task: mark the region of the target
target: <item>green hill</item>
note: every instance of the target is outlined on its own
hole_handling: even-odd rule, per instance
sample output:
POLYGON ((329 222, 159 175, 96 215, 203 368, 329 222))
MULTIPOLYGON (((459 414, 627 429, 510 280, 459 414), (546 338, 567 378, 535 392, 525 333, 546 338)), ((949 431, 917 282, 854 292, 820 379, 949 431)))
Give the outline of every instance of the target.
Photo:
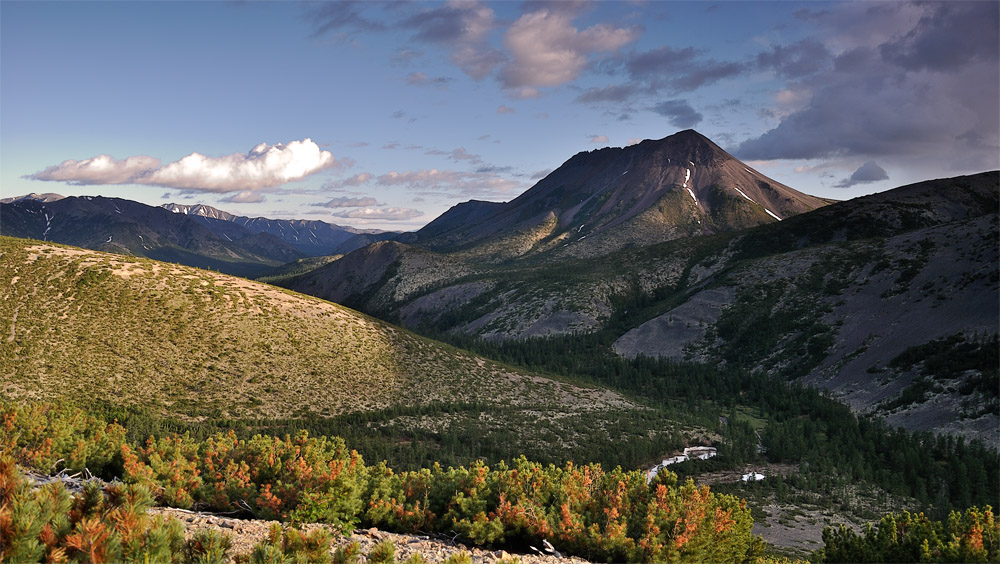
POLYGON ((483 444, 503 442, 509 452, 538 452, 556 458, 618 443, 628 421, 637 421, 650 457, 658 456, 678 425, 616 393, 527 373, 441 344, 332 303, 236 277, 144 259, 7 237, 0 239, 0 319, 5 320, 0 339, 0 395, 13 399, 62 399, 84 404, 104 400, 113 406, 139 408, 155 416, 184 421, 251 419, 321 419, 368 413, 368 429, 392 428, 441 434, 451 430, 482 437, 483 444), (645 434, 647 428, 663 429, 661 433, 645 434))

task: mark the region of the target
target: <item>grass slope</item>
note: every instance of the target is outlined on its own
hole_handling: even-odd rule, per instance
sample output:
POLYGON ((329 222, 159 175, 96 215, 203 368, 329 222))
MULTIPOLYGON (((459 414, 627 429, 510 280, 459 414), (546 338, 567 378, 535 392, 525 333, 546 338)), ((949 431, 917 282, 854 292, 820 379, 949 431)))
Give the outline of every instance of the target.
POLYGON ((613 429, 623 417, 643 416, 646 424, 669 430, 671 421, 648 421, 649 410, 607 390, 532 375, 417 336, 332 303, 231 276, 147 260, 15 238, 0 238, 0 395, 8 398, 69 399, 84 404, 105 398, 116 406, 139 406, 161 415, 186 419, 328 417, 406 407, 470 404, 471 410, 444 410, 437 416, 425 416, 418 409, 404 420, 376 423, 426 427, 428 430, 460 423, 473 412, 487 434, 491 429, 518 437, 523 446, 541 442, 554 451, 572 447, 595 429, 613 429))

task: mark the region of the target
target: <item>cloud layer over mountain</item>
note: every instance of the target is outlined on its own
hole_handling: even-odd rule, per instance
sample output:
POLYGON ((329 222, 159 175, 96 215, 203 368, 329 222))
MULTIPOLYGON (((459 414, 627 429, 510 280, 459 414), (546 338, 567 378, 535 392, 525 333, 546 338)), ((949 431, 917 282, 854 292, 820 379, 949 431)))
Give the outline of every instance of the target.
POLYGON ((150 185, 196 191, 219 193, 246 193, 231 200, 243 202, 260 201, 245 194, 299 180, 334 165, 336 161, 330 152, 322 150, 310 138, 272 146, 261 142, 246 153, 239 153, 218 157, 210 157, 196 152, 163 166, 160 160, 150 156, 136 156, 118 160, 106 154, 78 161, 68 160, 26 177, 34 180, 61 181, 77 185, 104 185, 127 184, 150 185))

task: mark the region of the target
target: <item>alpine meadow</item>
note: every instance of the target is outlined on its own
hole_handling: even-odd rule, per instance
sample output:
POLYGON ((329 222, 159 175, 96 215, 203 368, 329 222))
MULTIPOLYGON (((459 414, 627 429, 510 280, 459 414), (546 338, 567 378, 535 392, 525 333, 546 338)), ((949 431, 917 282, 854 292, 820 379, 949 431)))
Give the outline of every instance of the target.
POLYGON ((0 562, 261 564, 678 562, 685 563, 1000 562, 1000 219, 1000 2, 609 2, 596 0, 180 3, 32 2, 0 2, 0 562))

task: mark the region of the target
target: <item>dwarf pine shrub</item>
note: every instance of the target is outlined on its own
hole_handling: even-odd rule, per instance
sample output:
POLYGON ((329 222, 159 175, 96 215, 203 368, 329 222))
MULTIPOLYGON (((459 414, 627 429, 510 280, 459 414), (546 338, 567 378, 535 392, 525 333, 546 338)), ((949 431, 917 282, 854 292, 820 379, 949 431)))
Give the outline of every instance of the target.
POLYGON ((182 557, 184 544, 183 529, 179 521, 160 517, 151 518, 147 513, 153 499, 148 489, 137 485, 112 484, 102 488, 96 481, 87 483, 80 494, 72 497, 61 482, 52 482, 41 487, 34 487, 23 478, 11 456, 0 455, 0 562, 48 562, 83 561, 95 564, 119 562, 190 562, 182 557))
MULTIPOLYGON (((744 561, 759 553, 760 543, 751 535, 752 519, 745 503, 729 495, 718 495, 689 481, 678 486, 676 476, 665 472, 649 486, 642 471, 604 470, 599 464, 553 466, 530 462, 524 457, 491 468, 480 461, 469 466, 445 469, 438 465, 417 471, 397 473, 383 463, 370 467, 339 438, 312 437, 305 430, 292 437, 256 436, 245 441, 229 431, 200 441, 183 434, 160 437, 135 447, 101 437, 110 452, 89 454, 87 460, 119 460, 125 484, 103 489, 90 485, 67 506, 63 495, 51 492, 26 509, 10 510, 10 534, 19 538, 41 538, 42 531, 24 530, 39 519, 12 516, 44 511, 53 532, 75 539, 65 550, 86 551, 95 562, 118 558, 150 544, 148 530, 141 516, 153 497, 169 505, 229 511, 235 508, 251 511, 256 517, 293 522, 324 522, 345 533, 361 523, 394 531, 456 532, 463 540, 479 545, 536 544, 549 541, 562 553, 613 561, 744 561), (139 531, 133 538, 121 531, 139 531)), ((319 533, 302 534, 292 529, 274 534, 271 544, 280 547, 284 555, 320 554, 329 541, 319 533)), ((206 536, 192 539, 183 555, 188 561, 215 562, 225 557, 228 545, 225 539, 206 536)), ((32 433, 27 446, 21 437, 4 445, 27 461, 48 461, 59 449, 36 449, 47 443, 44 428, 32 433)), ((44 411, 47 428, 59 433, 69 425, 61 419, 80 420, 80 412, 44 411)), ((334 555, 334 561, 347 563, 358 559, 357 551, 347 547, 334 555)), ((261 549, 257 557, 264 560, 278 557, 273 549, 261 549)), ((29 543, 19 549, 30 555, 39 548, 29 543)), ((5 421, 11 411, 0 411, 5 421)), ((383 546, 376 558, 389 550, 383 546)))

